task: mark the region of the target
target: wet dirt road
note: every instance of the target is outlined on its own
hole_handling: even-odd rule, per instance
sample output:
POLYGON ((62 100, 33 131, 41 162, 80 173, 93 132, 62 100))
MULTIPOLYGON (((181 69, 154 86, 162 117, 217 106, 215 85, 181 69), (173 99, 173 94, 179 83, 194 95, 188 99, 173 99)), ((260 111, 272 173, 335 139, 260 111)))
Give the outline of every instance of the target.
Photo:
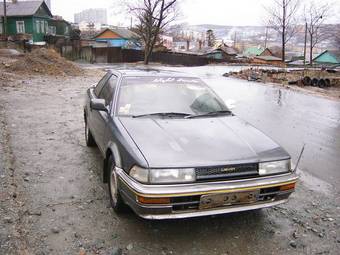
MULTIPOLYGON (((156 254, 312 254, 337 254, 340 247, 339 226, 339 202, 332 188, 317 192, 308 184, 301 183, 289 203, 270 209, 211 217, 172 221, 147 221, 139 218, 131 212, 123 215, 117 215, 110 209, 106 186, 101 183, 102 160, 97 149, 87 148, 84 141, 82 106, 85 90, 101 76, 92 74, 84 77, 68 78, 37 77, 17 82, 16 86, 0 88, 0 104, 3 109, 0 113, 0 122, 6 124, 6 130, 1 129, 3 136, 7 139, 1 139, 3 149, 3 181, 7 183, 9 188, 1 191, 1 205, 9 204, 1 208, 1 218, 0 227, 6 231, 0 231, 0 254, 86 254, 156 254)), ((222 88, 216 86, 216 90, 225 98, 222 88)), ((240 116, 242 108, 237 107, 240 116)), ((323 182, 317 181, 319 186, 323 182)))
POLYGON ((278 86, 264 85, 263 86, 259 83, 224 77, 222 75, 227 72, 240 69, 240 67, 207 66, 209 67, 194 67, 168 68, 184 72, 194 73, 202 78, 225 100, 236 100, 234 112, 240 117, 246 120, 270 136, 285 148, 290 154, 295 163, 303 146, 305 143, 305 150, 299 167, 306 173, 332 184, 340 193, 340 101, 336 101, 316 96, 307 95, 302 93, 285 89, 278 86))

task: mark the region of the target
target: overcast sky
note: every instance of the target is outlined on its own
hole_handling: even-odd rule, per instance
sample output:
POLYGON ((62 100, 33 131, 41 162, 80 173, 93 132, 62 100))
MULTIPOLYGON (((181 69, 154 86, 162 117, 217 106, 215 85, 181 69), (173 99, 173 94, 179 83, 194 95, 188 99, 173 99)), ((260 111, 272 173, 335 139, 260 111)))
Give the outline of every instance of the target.
MULTIPOLYGON (((263 25, 263 17, 266 13, 263 7, 271 4, 274 0, 179 0, 181 2, 181 8, 183 15, 183 22, 187 22, 190 24, 208 24, 231 25, 263 25)), ((108 11, 109 23, 115 25, 127 25, 127 21, 130 20, 126 15, 123 16, 117 15, 115 5, 118 0, 51 0, 52 4, 52 13, 63 16, 66 20, 73 21, 73 14, 88 8, 108 8, 112 11, 108 11)), ((333 15, 328 19, 329 23, 340 23, 340 0, 331 0, 333 3, 333 15)), ((324 0, 318 0, 318 2, 327 2, 324 0)), ((306 2, 313 1, 311 0, 303 0, 306 2)))

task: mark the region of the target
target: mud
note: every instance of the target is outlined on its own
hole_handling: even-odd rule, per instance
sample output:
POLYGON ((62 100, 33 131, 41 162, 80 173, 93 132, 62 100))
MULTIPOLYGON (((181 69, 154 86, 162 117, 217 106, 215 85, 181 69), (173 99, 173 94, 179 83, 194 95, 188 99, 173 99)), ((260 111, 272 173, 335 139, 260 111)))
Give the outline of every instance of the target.
POLYGON ((45 76, 23 77, 4 87, 0 87, 0 142, 1 200, 0 211, 1 215, 0 230, 0 254, 169 254, 326 254, 338 254, 340 243, 339 229, 340 217, 339 195, 336 189, 329 187, 321 192, 316 189, 312 189, 302 180, 288 203, 274 208, 226 215, 221 216, 169 221, 147 221, 139 218, 130 211, 119 216, 110 209, 106 186, 101 181, 102 159, 97 149, 86 147, 84 139, 83 106, 85 89, 98 80, 102 73, 97 70, 80 77, 49 77, 45 76))
POLYGON ((22 54, 12 54, 12 56, 5 55, 0 53, 0 70, 3 72, 10 72, 23 75, 41 75, 64 76, 77 76, 82 74, 82 69, 80 68, 72 62, 67 60, 59 55, 57 52, 52 49, 38 48, 40 49, 35 49, 28 53, 22 54))

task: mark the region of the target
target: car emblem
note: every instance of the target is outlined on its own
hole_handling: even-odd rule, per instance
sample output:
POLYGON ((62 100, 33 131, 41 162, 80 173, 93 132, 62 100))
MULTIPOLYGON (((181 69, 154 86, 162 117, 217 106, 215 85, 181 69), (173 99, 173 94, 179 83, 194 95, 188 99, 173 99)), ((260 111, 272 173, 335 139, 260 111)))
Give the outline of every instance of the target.
POLYGON ((222 167, 221 172, 233 172, 237 169, 234 167, 230 167, 228 168, 223 168, 222 167))

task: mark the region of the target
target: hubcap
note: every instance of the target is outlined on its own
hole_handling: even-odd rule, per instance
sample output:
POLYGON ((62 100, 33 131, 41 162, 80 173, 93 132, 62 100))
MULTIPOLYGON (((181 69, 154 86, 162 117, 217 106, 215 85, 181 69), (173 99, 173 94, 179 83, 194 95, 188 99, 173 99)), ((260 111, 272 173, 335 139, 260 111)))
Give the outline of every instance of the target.
POLYGON ((117 187, 116 178, 116 174, 114 170, 114 169, 111 170, 110 183, 110 190, 112 198, 113 203, 116 204, 117 200, 117 187))

